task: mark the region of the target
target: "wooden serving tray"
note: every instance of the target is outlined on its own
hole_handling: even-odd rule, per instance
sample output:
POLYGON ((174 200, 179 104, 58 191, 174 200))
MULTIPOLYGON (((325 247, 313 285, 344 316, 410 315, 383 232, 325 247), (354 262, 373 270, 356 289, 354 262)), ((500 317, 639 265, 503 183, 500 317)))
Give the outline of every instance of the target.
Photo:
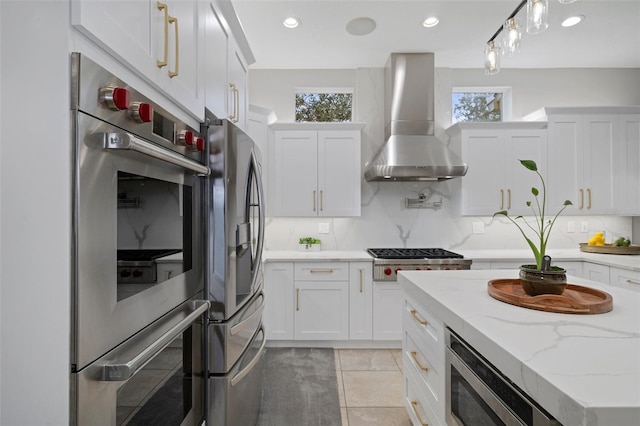
POLYGON ((611 294, 592 288, 572 284, 568 284, 562 295, 547 294, 534 296, 530 296, 525 293, 518 278, 512 279, 496 279, 488 281, 488 293, 494 298, 503 302, 526 308, 550 312, 574 314, 597 314, 609 312, 613 309, 613 300, 611 294))
POLYGON ((627 247, 623 247, 613 246, 610 244, 606 244, 603 246, 591 246, 586 243, 579 243, 580 250, 584 252, 604 254, 621 254, 636 255, 640 255, 640 245, 631 245, 627 247))

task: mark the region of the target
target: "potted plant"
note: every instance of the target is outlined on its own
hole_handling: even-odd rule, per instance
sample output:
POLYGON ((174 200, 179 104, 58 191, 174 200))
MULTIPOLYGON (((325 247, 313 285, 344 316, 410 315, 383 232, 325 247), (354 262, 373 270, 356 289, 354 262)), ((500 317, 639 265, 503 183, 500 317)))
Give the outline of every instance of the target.
POLYGON ((562 268, 550 265, 551 259, 546 253, 547 244, 554 224, 559 215, 565 210, 567 206, 572 205, 571 201, 565 200, 562 207, 551 220, 546 215, 547 202, 546 185, 544 179, 538 170, 537 165, 534 160, 518 160, 525 168, 537 174, 542 186, 542 194, 536 187, 532 187, 531 191, 535 201, 527 201, 526 205, 531 208, 533 215, 533 220, 529 220, 523 216, 511 217, 506 210, 495 212, 493 216, 502 215, 512 222, 519 230, 533 252, 536 263, 535 265, 521 265, 519 275, 522 286, 525 293, 532 296, 540 294, 562 294, 566 286, 566 271, 562 268), (525 231, 524 226, 535 234, 531 239, 525 231))
POLYGON ((310 237, 301 237, 299 240, 299 244, 298 246, 299 250, 304 251, 319 251, 321 242, 319 239, 317 239, 310 237))

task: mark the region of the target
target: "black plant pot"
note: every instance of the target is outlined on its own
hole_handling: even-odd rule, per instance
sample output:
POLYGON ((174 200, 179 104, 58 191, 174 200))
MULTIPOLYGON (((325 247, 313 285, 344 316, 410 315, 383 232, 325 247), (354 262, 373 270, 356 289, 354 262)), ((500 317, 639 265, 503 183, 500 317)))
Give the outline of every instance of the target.
POLYGON ((521 265, 519 275, 520 280, 523 290, 527 295, 534 296, 544 294, 555 294, 559 295, 563 293, 567 285, 566 278, 566 269, 554 266, 545 271, 538 269, 536 265, 521 265))

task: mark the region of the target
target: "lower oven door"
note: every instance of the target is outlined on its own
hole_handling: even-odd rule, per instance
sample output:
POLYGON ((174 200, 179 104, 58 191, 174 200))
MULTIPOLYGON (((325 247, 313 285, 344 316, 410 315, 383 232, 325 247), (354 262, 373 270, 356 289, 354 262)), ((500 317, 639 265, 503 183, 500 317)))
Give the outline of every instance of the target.
POLYGON ((72 425, 103 425, 107 426, 122 425, 199 425, 203 422, 205 410, 204 395, 204 332, 203 321, 210 302, 193 300, 186 302, 82 370, 72 375, 72 425))

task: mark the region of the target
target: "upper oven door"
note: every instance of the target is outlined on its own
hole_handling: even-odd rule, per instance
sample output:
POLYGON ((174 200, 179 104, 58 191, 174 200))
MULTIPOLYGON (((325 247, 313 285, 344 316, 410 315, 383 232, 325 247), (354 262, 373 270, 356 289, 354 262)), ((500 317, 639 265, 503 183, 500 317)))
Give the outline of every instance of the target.
MULTIPOLYGON (((76 234, 75 258, 73 363, 78 371, 203 289, 203 263, 202 178, 197 175, 209 169, 192 160, 154 144, 98 119, 80 112, 77 119, 74 230, 76 234), (142 250, 169 250, 174 254, 164 260, 173 268, 171 274, 155 273, 144 275, 143 267, 118 268, 118 252, 142 250), (129 149, 110 149, 108 143, 129 144, 129 149), (138 276, 139 280, 119 279, 117 274, 127 274, 127 278, 138 276)), ((151 268, 158 267, 151 261, 151 268)))

